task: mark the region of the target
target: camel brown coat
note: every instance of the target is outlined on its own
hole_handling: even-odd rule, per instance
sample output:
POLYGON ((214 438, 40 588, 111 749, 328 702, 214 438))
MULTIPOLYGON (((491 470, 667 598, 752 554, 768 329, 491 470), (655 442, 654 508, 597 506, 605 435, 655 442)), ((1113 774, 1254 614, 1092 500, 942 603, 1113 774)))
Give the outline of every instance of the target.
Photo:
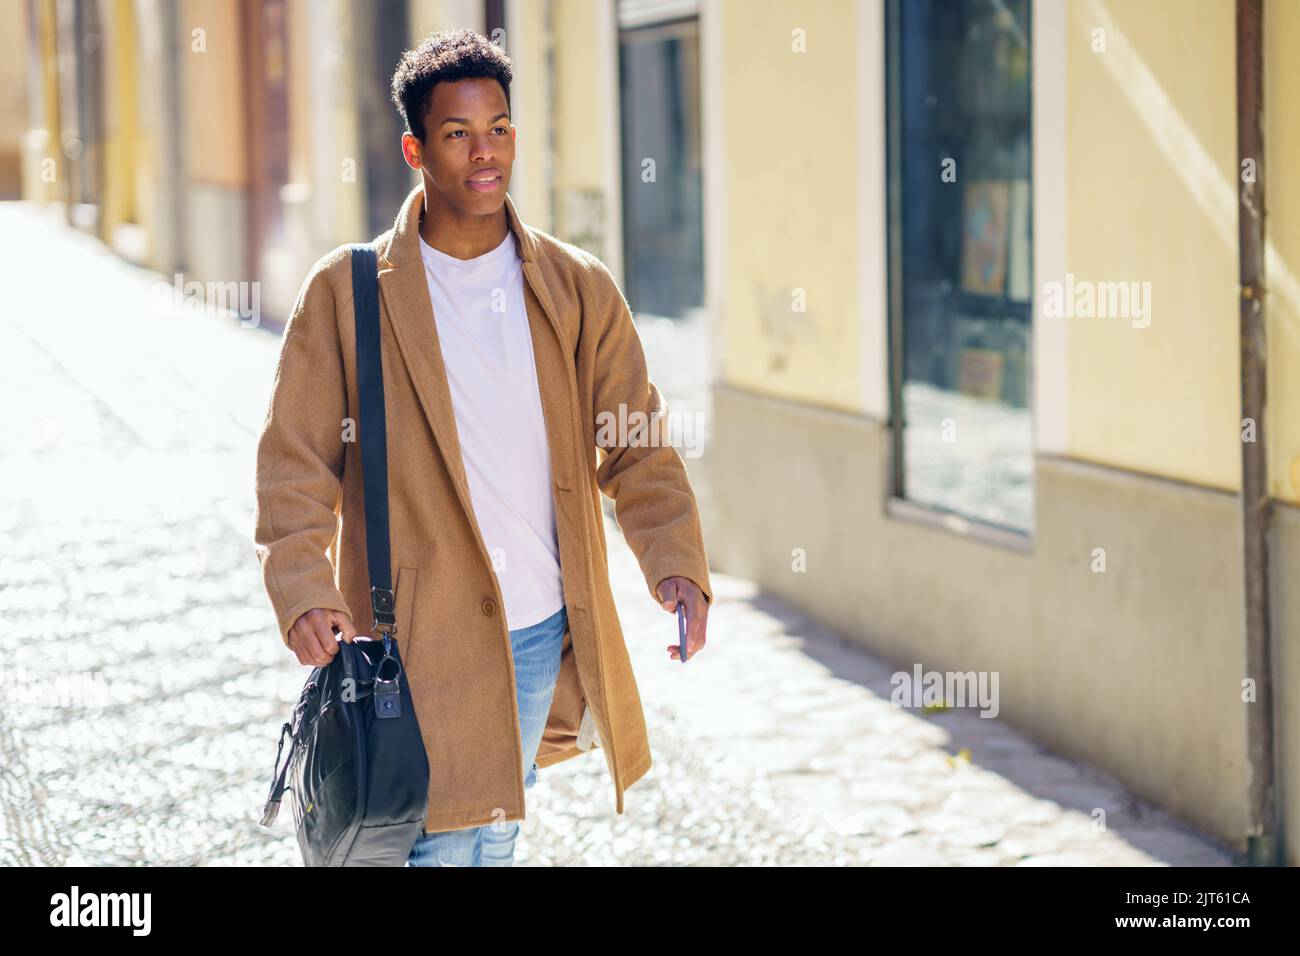
MULTIPOLYGON (((623 813, 625 792, 652 764, 643 710, 610 587, 600 494, 615 500, 615 516, 657 603, 656 585, 672 575, 689 578, 713 599, 696 502, 679 452, 669 444, 665 401, 648 376, 643 350, 626 301, 609 271, 595 256, 521 222, 507 194, 506 215, 523 261, 526 306, 547 433, 568 628, 555 695, 536 762, 542 768, 580 755, 579 729, 589 715, 613 782, 616 812, 623 813), (618 419, 621 404, 626 415, 657 412, 651 441, 597 431, 602 410, 618 419)), ((435 832, 525 818, 524 767, 510 639, 498 581, 473 512, 418 239, 424 208, 423 186, 410 192, 393 227, 378 238, 382 354, 388 439, 391 546, 399 644, 431 768, 426 831, 435 832)), ((313 607, 346 611, 361 634, 374 634, 366 557, 360 448, 345 420, 358 421, 350 252, 345 244, 321 258, 307 276, 284 331, 272 397, 257 450, 255 547, 283 643, 297 617, 313 607)), ((662 645, 676 640, 676 619, 663 613, 662 645)))

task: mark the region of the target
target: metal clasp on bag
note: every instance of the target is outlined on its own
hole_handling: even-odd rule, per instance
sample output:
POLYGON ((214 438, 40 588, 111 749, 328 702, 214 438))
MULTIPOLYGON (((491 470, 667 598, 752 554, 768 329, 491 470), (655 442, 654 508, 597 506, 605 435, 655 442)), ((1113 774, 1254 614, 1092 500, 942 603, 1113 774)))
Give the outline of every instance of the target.
POLYGON ((397 631, 395 612, 395 598, 392 590, 372 587, 372 607, 376 631, 383 635, 384 656, 376 667, 372 694, 377 718, 387 718, 400 717, 402 713, 400 689, 400 678, 402 670, 400 659, 393 655, 393 636, 397 631), (384 680, 381 676, 384 667, 391 660, 398 667, 398 674, 391 680, 384 680))
POLYGON ((375 630, 386 635, 391 635, 397 633, 397 628, 395 612, 395 597, 392 589, 372 587, 371 591, 372 599, 372 610, 374 618, 375 630))

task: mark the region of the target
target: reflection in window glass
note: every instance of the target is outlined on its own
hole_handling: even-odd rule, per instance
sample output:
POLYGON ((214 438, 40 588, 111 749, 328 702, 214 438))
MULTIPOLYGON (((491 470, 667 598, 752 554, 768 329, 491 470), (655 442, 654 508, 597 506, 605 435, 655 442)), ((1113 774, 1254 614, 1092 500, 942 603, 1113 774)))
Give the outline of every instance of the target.
POLYGON ((893 414, 903 427, 895 429, 894 493, 922 504, 1025 533, 1032 528, 1032 433, 1028 397, 1032 288, 1030 225, 1030 32, 1028 0, 896 0, 888 4, 890 247, 893 414))

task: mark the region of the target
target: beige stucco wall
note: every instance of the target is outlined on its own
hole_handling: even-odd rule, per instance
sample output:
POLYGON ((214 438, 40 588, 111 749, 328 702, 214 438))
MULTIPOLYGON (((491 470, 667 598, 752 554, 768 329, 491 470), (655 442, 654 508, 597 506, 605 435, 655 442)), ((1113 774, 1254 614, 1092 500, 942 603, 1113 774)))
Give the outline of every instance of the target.
POLYGON ((856 60, 856 5, 846 0, 802 5, 775 0, 730 0, 722 5, 720 24, 724 110, 727 271, 724 317, 727 348, 721 360, 723 380, 740 387, 833 408, 858 409, 860 391, 857 250, 858 167, 856 86, 846 68, 856 60))
MULTIPOLYGON (((1069 319, 1069 453, 1084 459, 1226 489, 1238 488, 1240 464, 1236 234, 1234 6, 1217 0, 1152 0, 1138 4, 1084 0, 1068 4, 1067 154, 1070 158, 1067 192, 1067 270, 1081 280, 1150 282, 1150 326, 1136 329, 1128 319, 1069 319), (1094 29, 1105 30, 1105 52, 1092 52, 1092 38, 1094 29)), ((1037 275, 1038 283, 1064 277, 1037 275)))

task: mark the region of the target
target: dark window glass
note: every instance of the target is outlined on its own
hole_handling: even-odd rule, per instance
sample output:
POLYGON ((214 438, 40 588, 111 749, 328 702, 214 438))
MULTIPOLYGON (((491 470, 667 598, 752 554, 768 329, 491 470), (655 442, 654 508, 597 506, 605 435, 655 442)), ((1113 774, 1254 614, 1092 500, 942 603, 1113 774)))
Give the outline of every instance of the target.
POLYGON ((620 30, 620 72, 623 172, 622 190, 625 291, 633 312, 681 318, 703 304, 703 239, 702 156, 699 113, 700 85, 698 20, 688 19, 620 30))
POLYGON ((1032 292, 1029 1, 1018 0, 892 0, 887 6, 890 312, 892 416, 895 422, 893 493, 934 508, 1025 533, 1032 529, 1032 430, 1028 398, 1032 292))

